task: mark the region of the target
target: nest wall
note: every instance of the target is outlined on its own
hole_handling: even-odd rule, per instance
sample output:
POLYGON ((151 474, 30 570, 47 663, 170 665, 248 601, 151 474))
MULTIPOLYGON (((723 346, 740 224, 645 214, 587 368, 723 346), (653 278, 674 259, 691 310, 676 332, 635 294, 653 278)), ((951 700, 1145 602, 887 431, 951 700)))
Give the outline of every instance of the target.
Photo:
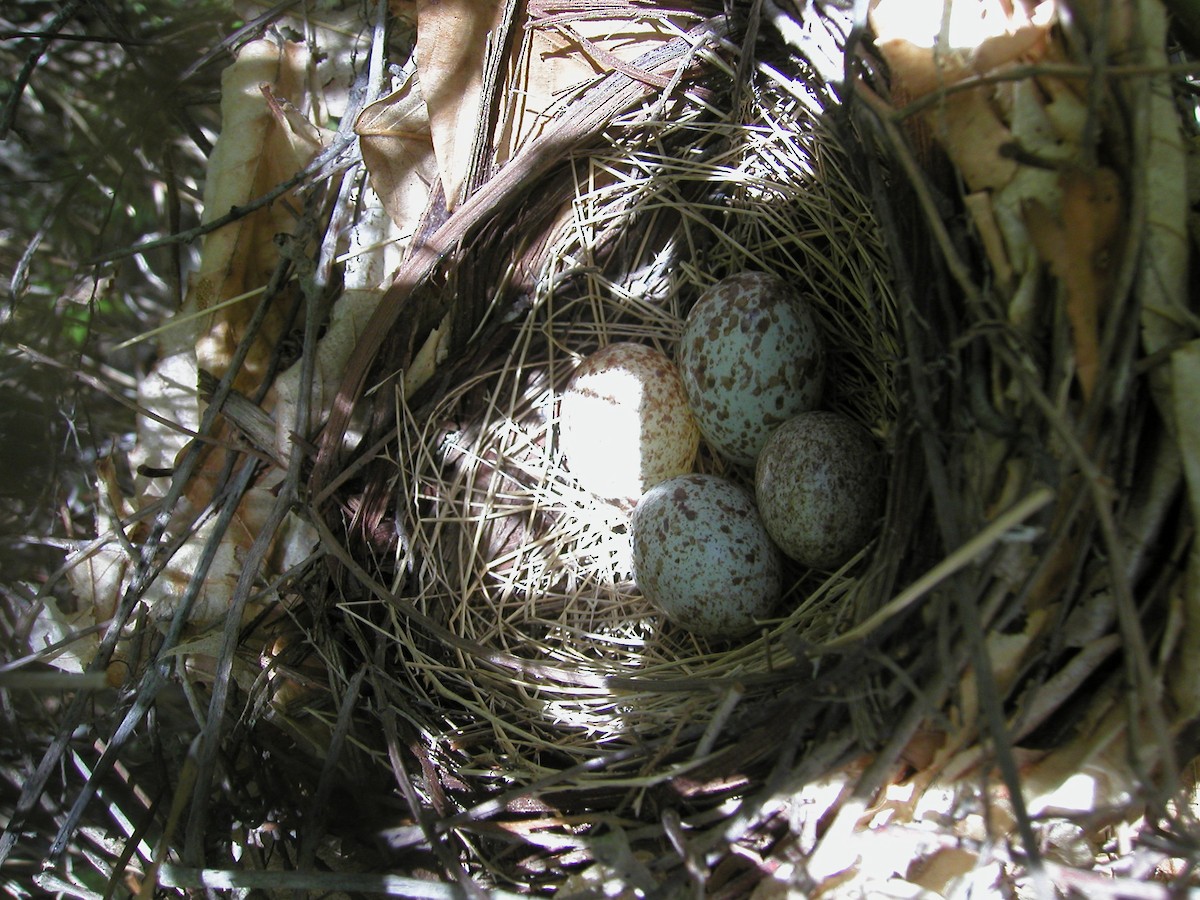
MULTIPOLYGON (((1173 440, 1138 372, 1138 295, 1118 294, 1103 316, 1105 365, 1097 382, 1082 389, 1062 280, 1052 266, 1037 268, 1020 287, 1000 282, 953 159, 913 113, 897 114, 904 94, 888 99, 884 62, 865 53, 855 97, 839 96, 813 67, 766 40, 758 45, 760 68, 748 82, 736 81, 737 56, 707 60, 717 74, 669 108, 643 106, 613 121, 600 147, 574 155, 547 238, 519 260, 526 279, 471 249, 443 277, 455 289, 487 270, 490 312, 467 320, 470 337, 430 392, 394 398, 396 439, 385 455, 400 546, 382 571, 399 598, 356 607, 354 620, 388 648, 381 679, 421 710, 424 739, 442 764, 485 785, 586 785, 620 803, 631 778, 666 784, 693 772, 749 775, 806 747, 827 761, 867 748, 877 761, 863 783, 914 773, 925 784, 984 770, 1014 778, 1017 756, 1025 776, 1045 787, 1081 760, 1111 753, 1125 677, 1149 710, 1160 709, 1166 606, 1183 579, 1182 550, 1189 534, 1173 440), (785 602, 757 634, 736 643, 702 640, 660 619, 630 578, 627 511, 597 501, 576 485, 556 443, 556 399, 581 357, 608 343, 633 339, 672 354, 688 307, 717 278, 746 268, 778 273, 810 297, 832 353, 827 404, 864 424, 888 452, 889 501, 875 541, 836 573, 789 568, 785 602), (998 727, 1019 747, 988 752, 998 727), (1157 549, 1173 533, 1185 543, 1157 549)), ((1112 113, 1097 133, 1115 160, 1132 132, 1112 113)), ((1124 739, 1161 745, 1165 720, 1151 713, 1124 739)), ((745 483, 751 477, 703 450, 698 467, 745 483)), ((1139 251, 1132 238, 1110 264, 1131 272, 1139 251)))

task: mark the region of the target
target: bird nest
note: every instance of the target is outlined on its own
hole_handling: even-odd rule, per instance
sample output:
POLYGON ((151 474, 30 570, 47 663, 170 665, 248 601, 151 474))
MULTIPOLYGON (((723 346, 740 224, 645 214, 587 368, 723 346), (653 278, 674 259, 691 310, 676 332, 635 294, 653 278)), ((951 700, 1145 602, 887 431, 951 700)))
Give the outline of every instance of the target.
MULTIPOLYGON (((558 398, 581 357, 620 340, 644 343, 674 357, 684 314, 699 292, 727 273, 749 269, 777 273, 812 297, 832 359, 830 403, 886 436, 898 415, 893 390, 900 345, 885 243, 834 125, 779 85, 757 84, 742 98, 725 95, 638 113, 612 125, 603 150, 573 159, 571 182, 577 189, 538 264, 528 292, 482 358, 474 355, 428 399, 397 397, 397 437, 386 450, 396 531, 403 536, 384 582, 397 585, 395 594, 353 610, 392 643, 384 667, 393 691, 443 709, 451 738, 473 769, 486 763, 507 778, 536 779, 568 759, 578 762, 669 735, 690 743, 737 700, 756 704, 794 678, 798 645, 830 638, 855 618, 857 583, 869 575, 870 550, 838 572, 789 571, 786 604, 754 639, 732 643, 699 639, 663 620, 636 589, 631 569, 628 508, 598 499, 576 483, 557 441, 558 398), (406 620, 398 601, 440 627, 432 634, 406 620)), ((707 453, 697 467, 752 484, 752 472, 735 470, 707 453)))
MULTIPOLYGON (((418 725, 430 771, 448 773, 441 787, 533 794, 560 809, 658 809, 665 789, 711 810, 806 751, 830 767, 867 748, 879 754, 858 785, 875 803, 889 781, 916 785, 910 816, 929 786, 983 775, 1009 793, 1023 837, 1069 774, 1085 773, 1121 803, 1176 763, 1143 748, 1169 743, 1167 607, 1185 584, 1186 503, 1170 402, 1154 402, 1155 364, 1137 335, 1157 330, 1143 270, 1160 249, 1139 169, 1150 150, 1107 106, 1098 114, 1075 62, 1088 33, 1016 14, 990 42, 947 63, 882 33, 879 57, 859 55, 840 97, 820 75, 822 49, 843 48, 850 25, 836 17, 783 28, 754 51, 718 43, 691 88, 626 110, 541 186, 558 202, 522 203, 433 275, 454 305, 489 300, 466 318, 469 341, 431 337, 446 355, 437 377, 411 394, 385 374, 403 366, 383 349, 367 383, 391 391, 386 427, 366 436, 384 443, 369 479, 386 479, 386 503, 362 495, 346 506, 376 567, 363 565, 376 589, 341 603, 359 645, 374 647, 372 678, 384 706, 402 706, 418 725), (747 638, 705 640, 665 620, 641 595, 631 573, 628 510, 596 499, 577 484, 557 444, 557 400, 581 358, 619 340, 648 344, 674 357, 685 314, 703 290, 723 276, 748 269, 778 274, 810 298, 831 358, 827 405, 864 424, 887 450, 888 502, 876 539, 836 572, 788 568, 782 605, 747 638), (1128 721, 1122 710, 1130 696, 1146 716, 1128 721), (1126 745, 1136 750, 1132 770, 1114 759, 1126 745), (1129 231, 1125 216, 1140 208, 1148 222, 1129 231), (930 70, 951 82, 930 87, 930 70)), ((698 469, 752 484, 753 475, 702 449, 698 469)), ((1133 81, 1107 83, 1108 99, 1157 88, 1133 81)))

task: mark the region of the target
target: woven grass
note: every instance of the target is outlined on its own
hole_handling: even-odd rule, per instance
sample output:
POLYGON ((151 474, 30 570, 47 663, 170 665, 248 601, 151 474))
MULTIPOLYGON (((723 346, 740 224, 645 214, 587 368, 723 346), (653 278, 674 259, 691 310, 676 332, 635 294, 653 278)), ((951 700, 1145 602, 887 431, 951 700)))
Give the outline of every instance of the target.
MULTIPOLYGON (((734 835, 769 827, 771 803, 805 780, 800 748, 834 771, 860 748, 876 753, 866 771, 844 778, 852 802, 837 804, 839 837, 864 819, 888 783, 908 784, 910 816, 930 786, 980 778, 985 789, 962 794, 968 809, 984 809, 994 784, 1015 795, 1011 832, 1032 841, 1035 831, 1019 791, 1040 797, 1072 770, 1104 769, 1111 797, 1162 797, 1172 757, 1135 749, 1167 740, 1160 641, 1170 583, 1179 586, 1178 554, 1150 549, 1173 530, 1181 481, 1147 501, 1119 500, 1096 485, 1169 464, 1146 392, 1110 375, 1135 367, 1137 295, 1126 293, 1106 315, 1104 375, 1087 403, 1076 395, 1069 330, 1047 314, 1031 325, 1012 320, 973 233, 946 227, 957 198, 936 149, 911 139, 871 90, 847 110, 803 61, 781 59, 760 47, 752 86, 724 87, 669 110, 648 106, 613 122, 603 147, 574 159, 569 213, 529 268, 537 273, 495 337, 429 395, 396 398, 396 435, 388 453, 400 542, 387 594, 346 607, 388 656, 376 676, 394 696, 439 714, 420 721, 432 759, 478 789, 537 796, 567 813, 585 803, 598 829, 605 810, 664 820, 662 788, 684 795, 697 814, 709 804, 741 797, 733 817, 717 816, 685 841, 713 874, 734 835), (656 616, 630 580, 626 513, 579 490, 555 447, 555 399, 578 360, 600 345, 632 339, 672 353, 688 305, 715 279, 742 268, 777 272, 811 297, 833 353, 830 404, 866 425, 888 449, 891 493, 878 540, 836 573, 790 570, 786 602, 757 635, 732 645, 700 640, 656 616), (1115 739, 1132 742, 1133 767, 1114 764, 1115 739), (1148 716, 1118 726, 1127 697, 1148 716), (1125 547, 1141 557, 1120 563, 1125 547)), ((1050 279, 1024 302, 1052 311, 1062 298, 1050 279)), ((807 24, 806 46, 823 27, 837 44, 848 24, 836 18, 807 24)), ((709 63, 729 79, 740 56, 727 47, 709 63)), ((748 478, 704 454, 700 469, 748 478)), ((1106 118, 1106 139, 1119 140, 1121 127, 1106 118)), ((1137 268, 1135 244, 1117 267, 1137 268)), ((593 842, 561 836, 575 850, 593 842)))
MULTIPOLYGON (((631 583, 627 511, 597 500, 576 484, 555 443, 556 396, 583 355, 614 341, 639 341, 673 354, 687 304, 721 275, 748 268, 777 272, 812 296, 834 356, 831 402, 882 434, 895 419, 894 374, 899 345, 883 243, 866 201, 844 171, 850 165, 827 123, 796 99, 769 85, 734 112, 690 102, 660 118, 647 109, 612 127, 608 148, 574 161, 578 191, 543 260, 534 292, 494 354, 419 408, 397 396, 399 432, 388 456, 396 461, 393 492, 406 541, 395 568, 414 574, 400 595, 452 633, 457 643, 431 642, 398 611, 356 605, 352 612, 395 643, 388 671, 397 691, 444 708, 468 768, 502 763, 505 777, 538 778, 565 759, 582 760, 650 738, 703 728, 735 694, 750 704, 774 692, 795 660, 788 640, 821 641, 853 617, 852 594, 867 553, 834 575, 792 572, 787 606, 758 638, 732 646, 702 641, 663 623, 631 583)), ((706 455, 702 468, 724 472, 723 462, 706 455)), ((751 472, 726 473, 745 483, 751 472)))

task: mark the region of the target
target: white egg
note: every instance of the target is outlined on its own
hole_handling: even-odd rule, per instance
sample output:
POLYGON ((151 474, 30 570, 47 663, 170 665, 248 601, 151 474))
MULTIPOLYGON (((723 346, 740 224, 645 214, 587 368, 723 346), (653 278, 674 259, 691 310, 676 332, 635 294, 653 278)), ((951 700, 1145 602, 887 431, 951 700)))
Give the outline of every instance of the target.
POLYGON ((714 475, 690 474, 664 481, 642 496, 630 519, 635 579, 644 596, 674 623, 697 634, 719 638, 733 638, 754 629, 756 621, 771 615, 781 594, 780 559, 759 517, 750 493, 736 484, 714 475))
POLYGON ((733 463, 752 467, 771 430, 797 413, 814 408, 820 401, 825 366, 824 345, 807 302, 777 275, 746 271, 725 278, 705 292, 689 312, 680 346, 680 368, 689 402, 705 439, 715 451, 733 463))
POLYGON ((777 428, 763 448, 756 467, 755 496, 764 523, 773 540, 790 557, 807 566, 823 569, 837 568, 869 542, 880 516, 884 490, 881 457, 869 432, 845 416, 833 412, 815 411, 800 414, 777 428))
POLYGON ((574 373, 559 403, 560 444, 571 472, 583 487, 602 498, 629 505, 656 483, 692 470, 699 445, 699 430, 691 412, 677 368, 667 356, 650 346, 624 342, 612 344, 588 356, 574 373))

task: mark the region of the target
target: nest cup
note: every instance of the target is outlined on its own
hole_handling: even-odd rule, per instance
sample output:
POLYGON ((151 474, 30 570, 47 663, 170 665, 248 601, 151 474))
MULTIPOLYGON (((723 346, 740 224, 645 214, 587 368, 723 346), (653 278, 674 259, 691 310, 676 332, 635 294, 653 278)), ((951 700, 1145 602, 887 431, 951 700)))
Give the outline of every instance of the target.
MULTIPOLYGON (((464 768, 522 780, 655 738, 693 744, 732 697, 747 704, 777 692, 799 644, 833 635, 854 618, 856 583, 870 563, 870 547, 836 573, 788 569, 784 601, 756 635, 732 643, 700 639, 665 621, 639 593, 631 577, 628 510, 598 500, 576 483, 556 441, 557 398, 581 359, 599 347, 623 340, 651 345, 673 358, 687 310, 705 288, 727 274, 748 269, 776 273, 810 298, 830 352, 826 406, 845 412, 886 442, 895 418, 894 373, 900 351, 885 245, 860 185, 865 174, 843 147, 845 125, 826 117, 820 92, 799 97, 769 82, 741 95, 728 91, 714 103, 685 99, 660 118, 645 108, 614 124, 601 151, 574 159, 576 196, 568 200, 529 296, 497 353, 416 410, 402 397, 394 493, 407 540, 397 568, 412 572, 409 595, 414 606, 449 632, 436 640, 393 617, 396 664, 388 674, 423 706, 440 711, 439 733, 465 757, 464 768)), ((733 469, 702 447, 697 469, 725 474, 753 489, 753 472, 733 469)))

